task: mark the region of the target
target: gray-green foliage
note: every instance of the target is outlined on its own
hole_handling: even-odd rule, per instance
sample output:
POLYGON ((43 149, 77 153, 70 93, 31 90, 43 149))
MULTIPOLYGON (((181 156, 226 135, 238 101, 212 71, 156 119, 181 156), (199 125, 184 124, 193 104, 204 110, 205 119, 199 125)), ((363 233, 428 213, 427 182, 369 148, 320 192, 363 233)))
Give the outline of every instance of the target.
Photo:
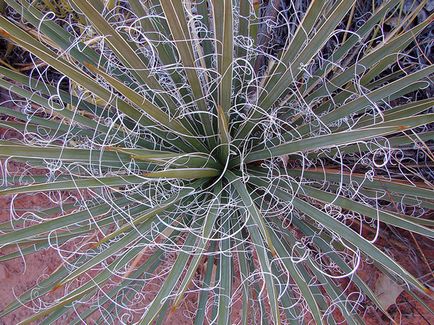
POLYGON ((50 324, 66 314, 74 325, 89 317, 100 323, 126 322, 122 315, 130 315, 138 324, 162 323, 169 312, 181 306, 186 295, 196 297, 195 313, 188 315, 196 325, 205 322, 227 324, 232 320, 243 323, 303 323, 307 314, 317 323, 334 324, 338 308, 348 324, 362 324, 359 305, 364 297, 389 317, 373 291, 356 272, 365 257, 392 280, 419 294, 430 290, 386 253, 361 228, 365 224, 380 236, 386 224, 431 239, 433 222, 422 217, 434 204, 429 168, 432 164, 432 98, 417 100, 428 84, 434 68, 411 57, 416 38, 425 31, 434 17, 415 23, 426 1, 404 12, 403 1, 390 0, 377 7, 374 2, 363 15, 357 1, 343 0, 312 1, 307 9, 294 0, 283 11, 278 0, 259 5, 249 0, 220 0, 104 1, 74 0, 58 2, 62 16, 48 15, 36 1, 4 0, 9 7, 0 18, 1 36, 30 52, 38 64, 28 75, 0 66, 0 86, 10 92, 15 109, 0 106, 0 127, 20 132, 20 138, 0 140, 0 157, 5 160, 0 194, 20 198, 46 192, 55 207, 12 216, 11 221, 0 225, 0 247, 16 247, 17 251, 0 257, 3 261, 49 248, 57 250, 64 263, 44 280, 6 307, 0 314, 6 316, 25 304, 34 309, 33 316, 22 322, 50 324), (22 164, 22 174, 8 170, 8 162, 15 160, 22 164), (361 296, 343 285, 342 278, 351 278, 361 296), (241 298, 241 314, 231 313, 235 302, 241 298), (63 294, 54 300, 47 298, 54 289, 63 294))

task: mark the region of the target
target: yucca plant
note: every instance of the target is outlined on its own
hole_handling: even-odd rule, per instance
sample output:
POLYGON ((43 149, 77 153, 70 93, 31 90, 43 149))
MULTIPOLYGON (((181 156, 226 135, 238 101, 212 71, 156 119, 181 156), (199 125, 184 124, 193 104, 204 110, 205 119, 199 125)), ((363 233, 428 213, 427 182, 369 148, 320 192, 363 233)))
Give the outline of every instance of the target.
POLYGON ((432 144, 433 100, 424 95, 434 68, 413 56, 430 44, 418 44, 418 38, 431 24, 433 15, 418 23, 417 18, 427 0, 405 11, 403 1, 389 0, 379 4, 362 1, 338 0, 299 2, 232 0, 69 1, 68 19, 40 11, 34 1, 5 0, 8 8, 0 19, 1 37, 31 53, 36 66, 28 75, 0 66, 0 86, 9 92, 13 108, 0 107, 0 126, 18 132, 19 136, 0 140, 0 156, 5 159, 1 195, 12 197, 10 222, 0 224, 0 247, 13 249, 0 257, 1 262, 47 249, 56 249, 63 261, 59 267, 1 311, 2 318, 26 304, 34 313, 21 323, 50 324, 60 319, 71 323, 162 324, 170 314, 181 308, 186 297, 193 297, 195 309, 185 316, 195 324, 336 323, 361 324, 364 304, 370 304, 392 319, 378 296, 357 271, 362 262, 368 260, 376 269, 423 303, 422 296, 430 294, 429 285, 414 276, 374 243, 386 226, 417 234, 423 241, 432 239, 434 222, 424 216, 434 207, 432 184, 432 144), (44 192, 55 205, 44 211, 14 212, 14 200, 44 192), (20 172, 8 171, 10 160, 21 164, 20 172))

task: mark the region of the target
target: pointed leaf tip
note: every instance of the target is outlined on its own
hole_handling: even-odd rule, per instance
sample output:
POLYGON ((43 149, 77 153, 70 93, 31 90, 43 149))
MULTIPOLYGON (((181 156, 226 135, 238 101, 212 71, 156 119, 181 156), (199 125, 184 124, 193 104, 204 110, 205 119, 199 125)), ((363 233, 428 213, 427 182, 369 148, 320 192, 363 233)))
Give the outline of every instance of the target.
POLYGON ((96 73, 98 69, 92 64, 86 61, 84 61, 83 64, 86 68, 90 70, 91 72, 96 73))
POLYGON ((63 284, 61 283, 57 283, 50 291, 50 293, 53 293, 57 291, 63 287, 63 284))
POLYGON ((10 32, 9 34, 6 30, 3 29, 0 29, 0 36, 1 36, 5 38, 11 38, 10 32))
POLYGON ((100 240, 100 241, 93 243, 89 244, 89 248, 92 249, 96 249, 100 247, 100 246, 103 242, 103 240, 100 240))

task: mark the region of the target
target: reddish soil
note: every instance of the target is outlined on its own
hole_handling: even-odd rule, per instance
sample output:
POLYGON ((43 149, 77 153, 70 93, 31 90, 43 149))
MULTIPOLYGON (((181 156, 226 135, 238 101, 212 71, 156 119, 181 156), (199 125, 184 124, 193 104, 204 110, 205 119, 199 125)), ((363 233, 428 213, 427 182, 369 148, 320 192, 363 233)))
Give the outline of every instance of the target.
MULTIPOLYGON (((62 260, 54 249, 46 249, 35 254, 5 262, 0 262, 0 310, 13 301, 16 297, 32 287, 39 281, 48 275, 59 266, 62 260)), ((414 275, 431 284, 433 279, 426 261, 433 261, 434 253, 430 241, 417 236, 413 239, 409 233, 399 232, 400 239, 386 228, 376 243, 385 251, 398 261, 414 275), (415 241, 419 244, 419 248, 415 245, 415 241), (425 262, 421 252, 425 255, 425 262)), ((410 325, 415 324, 434 324, 434 316, 430 314, 410 295, 403 293, 396 299, 396 304, 389 307, 388 312, 398 324, 410 325)), ((197 294, 187 294, 177 311, 172 311, 166 320, 165 324, 192 324, 191 318, 197 305, 197 294)), ((36 211, 54 206, 44 194, 31 195, 21 196, 15 200, 13 206, 16 212, 20 215, 24 211, 36 211)), ((362 310, 366 324, 391 324, 390 320, 372 307, 369 302, 365 302, 362 310)), ((0 320, 0 325, 15 325, 20 321, 32 315, 34 311, 28 307, 22 307, 0 320)), ((364 263, 358 273, 371 287, 375 288, 376 282, 380 274, 372 265, 364 263)), ((0 223, 10 220, 11 197, 0 197, 0 223)), ((158 289, 159 283, 155 282, 150 284, 147 288, 147 295, 143 302, 145 304, 149 303, 158 289)), ((240 317, 241 309, 241 299, 237 299, 234 304, 232 322, 237 323, 240 317)), ((20 175, 24 172, 23 165, 16 163, 8 163, 8 170, 20 175)), ((169 269, 173 259, 169 258, 159 271, 163 273, 169 269)), ((423 300, 434 309, 434 301, 424 296, 423 300)), ((46 299, 53 299, 60 296, 61 292, 55 292, 46 299)), ((12 251, 10 249, 0 249, 0 256, 12 251)), ((233 284, 236 289, 241 281, 236 277, 233 284)), ((20 137, 9 131, 6 138, 20 137)), ((65 324, 66 319, 60 319, 55 324, 65 324)), ((0 139, 6 135, 0 130, 0 139)), ((0 172, 4 171, 4 161, 1 166, 0 172)), ((92 320, 87 320, 90 325, 96 322, 92 320)))
MULTIPOLYGON (((44 276, 50 274, 61 262, 57 252, 53 249, 47 249, 36 254, 1 263, 0 268, 0 310, 15 299, 15 297, 30 288, 44 276)), ((406 325, 415 324, 434 324, 434 317, 425 311, 420 304, 407 294, 402 294, 398 297, 396 305, 391 306, 388 310, 397 323, 406 325)), ((391 238, 380 238, 379 243, 409 270, 418 277, 427 273, 427 267, 418 255, 413 260, 409 258, 410 250, 395 239, 391 238)), ((187 295, 179 309, 171 313, 165 324, 192 324, 186 314, 192 314, 196 306, 197 294, 187 295)), ((50 207, 45 196, 41 195, 31 195, 13 202, 15 209, 29 209, 34 210, 50 207)), ((33 314, 32 310, 26 307, 22 307, 0 321, 1 325, 13 325, 33 314)), ((366 306, 364 318, 367 324, 389 324, 390 322, 385 316, 371 308, 369 302, 366 306)), ((374 287, 379 274, 371 265, 364 263, 360 269, 359 274, 368 284, 374 287)), ((11 198, 0 198, 0 222, 4 222, 9 220, 11 198)), ((426 256, 428 260, 433 260, 432 251, 426 249, 430 247, 417 237, 416 238, 425 253, 432 252, 426 256)), ((239 299, 235 304, 233 322, 240 317, 241 304, 239 299)), ((434 308, 433 300, 426 298, 424 300, 434 308)), ((149 288, 150 291, 157 291, 158 284, 149 288)), ((234 287, 238 287, 240 279, 235 279, 234 287)), ((59 320, 56 324, 64 324, 64 320, 59 320)), ((5 254, 7 250, 1 249, 0 254, 5 254)))

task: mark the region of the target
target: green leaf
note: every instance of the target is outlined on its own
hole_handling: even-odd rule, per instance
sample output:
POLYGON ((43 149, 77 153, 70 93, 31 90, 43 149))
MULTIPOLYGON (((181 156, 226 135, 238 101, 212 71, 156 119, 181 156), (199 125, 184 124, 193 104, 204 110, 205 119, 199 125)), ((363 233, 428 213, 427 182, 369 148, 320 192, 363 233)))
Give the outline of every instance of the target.
POLYGON ((306 98, 306 102, 310 102, 314 99, 322 96, 326 96, 332 92, 335 91, 354 78, 354 76, 366 72, 367 69, 375 65, 384 58, 392 53, 397 53, 402 50, 410 44, 418 34, 419 34, 428 26, 434 15, 432 15, 424 21, 401 35, 395 37, 391 37, 384 42, 382 42, 368 54, 364 56, 355 64, 345 69, 339 74, 329 80, 326 84, 315 91, 306 98))
MULTIPOLYGON (((142 251, 142 247, 138 246, 131 249, 123 255, 119 257, 101 272, 88 281, 69 293, 65 295, 58 301, 48 308, 37 313, 19 323, 21 325, 26 325, 47 315, 51 315, 51 314, 61 310, 66 306, 71 303, 82 298, 84 296, 99 288, 104 283, 117 271, 123 267, 142 251)), ((54 290, 58 289, 58 284, 54 289, 54 290)))
POLYGON ((327 15, 308 43, 303 41, 308 37, 304 35, 305 31, 310 31, 318 20, 319 14, 323 12, 324 1, 314 1, 309 8, 310 10, 300 25, 294 39, 297 45, 293 47, 290 41, 286 51, 284 51, 283 59, 287 57, 290 59, 294 52, 299 54, 293 60, 287 61, 283 60, 281 65, 275 72, 276 77, 270 79, 262 91, 259 100, 258 106, 261 110, 254 110, 246 122, 241 128, 236 138, 243 139, 249 134, 255 125, 254 121, 265 111, 266 112, 279 98, 283 94, 288 90, 288 85, 294 81, 301 72, 300 67, 304 64, 308 64, 323 47, 337 25, 350 9, 353 4, 353 0, 340 0, 327 15), (305 44, 304 48, 299 52, 299 48, 305 44))
POLYGON ((211 4, 212 15, 214 24, 213 27, 215 38, 215 56, 216 54, 218 72, 221 79, 218 94, 218 104, 226 115, 229 111, 231 107, 233 71, 232 67, 234 55, 234 51, 233 12, 233 7, 232 0, 212 0, 211 4))
POLYGON ((256 247, 256 251, 258 255, 266 286, 273 319, 276 324, 280 324, 280 314, 277 300, 277 296, 272 275, 270 262, 268 256, 267 249, 271 251, 272 256, 276 256, 276 252, 272 242, 266 221, 256 206, 245 184, 241 181, 239 177, 230 171, 227 171, 225 176, 235 189, 240 197, 251 218, 246 218, 246 222, 247 226, 250 226, 248 230, 256 247))
POLYGON ((276 188, 275 193, 281 200, 288 201, 292 201, 295 208, 299 210, 303 213, 349 242, 359 249, 370 258, 376 261, 389 269, 399 276, 408 283, 413 285, 423 291, 427 291, 428 289, 406 270, 378 248, 345 225, 308 203, 281 190, 276 188))
MULTIPOLYGON (((414 83, 434 73, 434 66, 429 66, 397 80, 373 91, 350 102, 349 103, 337 108, 320 118, 321 122, 327 125, 341 118, 348 116, 361 110, 367 106, 386 98, 391 95, 405 88, 410 84, 414 83)), ((310 131, 304 126, 297 130, 303 135, 310 131)))
MULTIPOLYGON (((363 140, 395 133, 434 122, 434 114, 428 114, 420 116, 410 117, 378 124, 374 129, 373 127, 367 128, 335 133, 298 140, 274 146, 260 150, 254 151, 246 155, 242 162, 246 163, 291 154, 297 152, 303 152, 348 144, 363 140)), ((235 160, 234 164, 238 163, 240 160, 235 160)))
POLYGON ((218 216, 218 208, 221 202, 220 201, 221 181, 215 185, 213 193, 215 197, 212 202, 209 208, 204 221, 202 228, 202 238, 198 240, 198 242, 196 245, 196 251, 191 260, 190 264, 182 281, 179 287, 178 292, 174 301, 173 306, 174 310, 179 305, 183 297, 188 285, 190 284, 205 251, 206 246, 211 238, 213 229, 218 216))
POLYGON ((247 259, 245 252, 247 251, 242 232, 242 223, 240 219, 240 215, 238 212, 233 219, 232 217, 232 222, 234 229, 233 231, 236 242, 235 247, 239 247, 237 250, 237 254, 238 266, 240 274, 240 280, 242 284, 242 308, 241 325, 248 325, 249 315, 249 307, 250 293, 250 289, 248 284, 249 272, 249 267, 247 259))
POLYGON ((202 288, 203 288, 199 294, 198 306, 196 310, 195 320, 194 321, 194 325, 200 325, 204 324, 206 313, 207 312, 206 308, 206 304, 208 299, 209 294, 213 268, 215 258, 213 254, 217 245, 217 241, 212 241, 210 245, 208 260, 206 266, 206 272, 204 276, 202 288))
MULTIPOLYGON (((373 220, 378 220, 387 224, 420 234, 429 238, 434 238, 434 231, 424 226, 420 225, 420 218, 409 216, 403 216, 387 211, 380 210, 379 208, 373 208, 365 204, 354 201, 353 199, 347 198, 337 193, 332 193, 310 186, 300 183, 289 181, 289 182, 293 188, 301 188, 297 195, 308 198, 312 198, 328 204, 332 204, 340 207, 346 210, 356 212, 373 220)), ((267 170, 262 169, 260 173, 256 172, 255 169, 251 171, 256 174, 266 177, 267 173, 267 170)), ((285 189, 284 182, 281 181, 282 185, 276 185, 285 189)), ((430 225, 434 225, 434 223, 428 221, 430 225)), ((283 174, 284 170, 281 171, 283 174)))
POLYGON ((275 232, 271 232, 271 236, 276 249, 276 254, 281 260, 286 269, 300 290, 303 297, 305 299, 311 313, 317 325, 318 324, 324 324, 322 318, 322 314, 314 296, 309 286, 300 274, 300 270, 299 270, 294 262, 292 256, 288 252, 278 237, 275 232))
POLYGON ((328 169, 324 170, 316 169, 308 169, 304 170, 296 169, 289 169, 285 171, 289 176, 302 177, 305 179, 317 180, 323 182, 327 181, 350 185, 357 189, 363 187, 380 191, 384 191, 393 192, 413 197, 424 198, 430 200, 434 200, 434 195, 432 190, 423 184, 419 183, 415 184, 408 183, 410 182, 396 180, 396 181, 379 176, 375 176, 371 179, 367 179, 366 175, 355 173, 350 174, 339 170, 328 169))
POLYGON ((231 304, 233 273, 231 246, 231 239, 230 235, 231 223, 230 215, 228 214, 222 216, 221 236, 220 249, 221 249, 219 261, 219 284, 218 307, 218 318, 217 325, 225 325, 230 323, 231 304))
POLYGON ((347 210, 357 212, 374 220, 378 220, 387 224, 422 235, 429 238, 434 238, 434 231, 418 224, 418 218, 407 216, 399 216, 393 213, 372 208, 367 205, 363 204, 336 194, 326 192, 310 186, 301 185, 302 195, 320 200, 321 201, 341 207, 347 210))
POLYGON ((102 203, 81 211, 75 212, 68 214, 63 214, 62 216, 48 220, 32 226, 29 226, 9 232, 0 236, 0 246, 3 245, 12 243, 49 233, 49 232, 67 227, 88 220, 95 220, 113 210, 113 205, 117 206, 119 209, 133 202, 132 199, 139 199, 138 194, 129 198, 121 198, 113 200, 111 203, 102 203))
POLYGON ((0 196, 5 195, 29 193, 32 193, 48 191, 73 190, 91 188, 95 188, 107 186, 110 187, 116 187, 123 186, 146 183, 146 179, 142 177, 125 175, 125 176, 92 177, 86 178, 76 178, 72 180, 64 181, 58 181, 42 184, 34 184, 25 186, 8 188, 0 191, 0 196))
MULTIPOLYGON (((153 224, 153 220, 147 219, 136 228, 133 229, 118 240, 110 243, 104 250, 97 249, 96 253, 90 259, 70 273, 57 284, 56 287, 60 287, 83 275, 97 265, 109 258, 115 255, 115 253, 127 248, 129 245, 133 245, 130 251, 138 253, 137 249, 141 250, 141 246, 133 246, 134 242, 141 242, 148 243, 153 241, 152 237, 148 232, 151 228, 153 224)), ((165 223, 159 223, 158 226, 162 231, 167 227, 165 223)), ((166 216, 165 220, 170 222, 166 216)))
MULTIPOLYGON (((251 236, 258 258, 260 266, 261 271, 261 275, 264 279, 265 285, 267 291, 268 301, 270 305, 271 309, 271 314, 274 324, 281 324, 280 312, 278 302, 278 296, 276 288, 274 279, 272 274, 270 257, 268 255, 268 250, 257 227, 257 224, 250 218, 246 220, 246 224, 248 227, 248 231, 251 236)), ((272 247, 273 257, 278 255, 277 251, 277 247, 271 246, 268 243, 267 247, 272 247)), ((270 230, 270 234, 267 239, 269 238, 273 238, 274 233, 270 230)), ((253 208, 257 209, 253 202, 251 202, 253 208)), ((273 246, 276 242, 272 242, 273 246)))
MULTIPOLYGON (((300 275, 301 271, 298 265, 294 262, 293 257, 285 246, 285 242, 280 238, 281 236, 272 228, 270 228, 270 236, 276 251, 276 256, 279 257, 285 269, 288 274, 299 288, 304 299, 305 299, 311 313, 317 324, 323 324, 323 318, 322 313, 314 295, 311 289, 305 279, 300 275)), ((255 193, 254 196, 256 200, 261 200, 261 197, 255 193)), ((281 228, 282 226, 277 222, 273 222, 277 227, 281 228)), ((261 181, 255 179, 253 183, 259 184, 263 184, 259 182, 261 181)), ((286 233, 287 229, 279 229, 284 234, 286 233)))
POLYGON ((169 166, 196 167, 205 167, 220 168, 215 158, 211 155, 199 152, 185 153, 177 153, 165 151, 158 150, 140 149, 131 148, 113 147, 108 147, 107 150, 122 153, 128 154, 133 158, 140 161, 148 161, 154 164, 169 166))
POLYGON ((147 324, 151 324, 158 314, 163 306, 164 301, 168 298, 182 274, 190 256, 194 253, 196 237, 194 233, 189 233, 177 258, 163 284, 162 284, 158 293, 149 305, 142 317, 139 323, 143 325, 147 324))
POLYGON ((114 88, 130 101, 141 108, 145 112, 154 120, 170 130, 176 131, 175 133, 182 137, 185 137, 186 141, 190 142, 199 150, 206 150, 203 144, 196 138, 177 120, 173 119, 161 109, 148 100, 143 96, 110 75, 104 72, 100 69, 92 65, 86 64, 86 67, 93 72, 101 76, 114 88))
POLYGON ((145 211, 139 216, 135 218, 130 222, 126 223, 125 225, 114 231, 100 240, 97 244, 99 246, 104 243, 120 235, 120 234, 130 232, 131 228, 135 228, 144 222, 165 211, 170 211, 174 204, 175 204, 193 193, 199 186, 204 183, 200 181, 193 184, 191 188, 185 188, 181 190, 177 193, 173 195, 168 199, 160 203, 160 204, 145 211))
POLYGON ((223 162, 227 162, 229 158, 230 144, 230 140, 229 127, 226 114, 220 106, 217 107, 218 119, 218 127, 220 138, 220 143, 221 145, 219 154, 220 154, 222 163, 223 162))
MULTIPOLYGON (((316 76, 323 77, 333 69, 335 69, 335 64, 339 64, 339 61, 352 50, 364 45, 368 36, 381 20, 384 19, 386 13, 395 7, 401 0, 392 0, 390 1, 384 1, 381 6, 363 24, 354 34, 351 34, 345 42, 336 47, 336 49, 327 60, 330 63, 314 72, 314 78, 311 78, 306 86, 306 93, 307 93, 321 82, 321 78, 315 78, 316 76)), ((335 86, 331 81, 329 86, 335 86)), ((397 60, 395 56, 393 60, 397 60)))
MULTIPOLYGON (((44 279, 34 287, 28 290, 22 294, 15 300, 6 306, 0 313, 0 317, 3 317, 7 315, 21 307, 25 304, 31 302, 32 300, 42 296, 50 292, 55 285, 60 279, 68 274, 69 270, 65 266, 61 266, 50 274, 50 276, 44 279)), ((78 264, 82 263, 86 257, 82 256, 72 261, 78 264)))
MULTIPOLYGON (((225 177, 230 181, 232 185, 236 190, 242 201, 244 206, 248 211, 250 216, 253 220, 254 224, 259 228, 261 234, 265 240, 270 250, 273 255, 275 254, 274 249, 272 242, 268 233, 268 228, 264 217, 257 208, 252 199, 251 195, 248 190, 246 186, 243 182, 240 177, 228 170, 225 174, 225 177)), ((251 218, 246 218, 247 221, 251 218)))
MULTIPOLYGON (((110 91, 104 88, 86 74, 81 71, 76 69, 76 67, 60 58, 52 51, 49 48, 38 42, 25 32, 0 15, 0 28, 10 32, 3 32, 4 36, 9 38, 19 45, 35 55, 54 68, 70 78, 77 83, 81 85, 106 102, 127 115, 131 119, 142 126, 151 127, 155 124, 150 118, 145 115, 138 109, 128 104, 118 97, 113 95, 110 91)), ((151 131, 163 140, 168 141, 185 150, 189 151, 188 147, 183 146, 179 139, 169 140, 161 130, 154 128, 151 131)))
POLYGON ((327 277, 321 272, 317 268, 313 263, 313 262, 309 260, 309 269, 313 272, 325 289, 327 293, 331 298, 333 303, 339 306, 339 310, 341 311, 345 318, 348 324, 356 325, 359 324, 361 325, 366 323, 360 317, 354 307, 351 308, 354 310, 348 310, 349 307, 346 302, 347 296, 338 285, 336 285, 332 279, 327 277))
MULTIPOLYGON (((316 245, 320 248, 322 252, 328 256, 331 260, 337 264, 342 271, 346 274, 352 273, 353 269, 352 267, 348 266, 346 262, 339 256, 338 251, 330 244, 325 241, 323 234, 317 235, 319 231, 318 229, 314 229, 303 221, 293 217, 292 221, 295 226, 307 236, 311 237, 316 245)), ((352 276, 352 280, 362 292, 365 295, 392 321, 394 319, 384 310, 382 305, 374 293, 366 283, 355 273, 352 276)))
POLYGON ((187 3, 185 5, 183 1, 177 0, 172 1, 162 1, 161 5, 174 42, 182 62, 182 66, 189 82, 193 96, 200 111, 205 112, 200 115, 201 121, 203 125, 203 129, 206 135, 212 135, 213 130, 205 99, 205 94, 206 90, 200 80, 198 75, 196 62, 193 46, 200 54, 201 48, 198 41, 196 41, 194 35, 191 35, 184 10, 184 5, 188 7, 191 5, 187 3))
POLYGON ((216 169, 212 168, 179 168, 177 169, 171 169, 152 172, 143 174, 143 178, 167 178, 188 179, 207 178, 219 176, 220 175, 220 171, 216 169))
POLYGON ((94 6, 95 2, 90 2, 86 0, 72 0, 73 3, 79 8, 99 34, 103 36, 105 41, 113 52, 126 67, 129 68, 133 75, 140 81, 145 84, 147 84, 156 89, 161 89, 160 85, 156 79, 148 73, 147 67, 140 56, 137 53, 137 47, 133 44, 125 40, 120 34, 100 13, 94 6))
MULTIPOLYGON (((101 301, 101 304, 112 301, 121 292, 126 288, 130 288, 134 287, 137 290, 141 290, 142 286, 141 280, 145 281, 149 279, 158 267, 164 260, 164 249, 158 249, 150 255, 143 264, 142 264, 134 271, 131 274, 128 278, 123 278, 119 284, 111 290, 105 294, 101 301)), ((80 318, 70 324, 72 325, 81 325, 83 319, 87 319, 92 314, 99 310, 100 306, 99 305, 93 306, 80 313, 80 318)), ((167 240, 163 243, 166 244, 180 235, 178 231, 173 231, 167 240)), ((112 303, 107 309, 108 313, 117 305, 112 303)), ((136 290, 131 290, 126 294, 130 297, 135 294, 136 290)), ((116 264, 112 263, 114 265, 121 265, 118 261, 116 264)), ((96 322, 101 323, 101 319, 96 322)))
POLYGON ((73 161, 88 162, 94 164, 104 164, 114 162, 121 162, 128 163, 131 159, 128 155, 121 153, 117 153, 109 151, 105 151, 100 148, 90 149, 83 149, 54 146, 41 147, 32 145, 17 144, 9 142, 0 141, 0 157, 40 158, 45 159, 52 159, 66 161, 73 161))

